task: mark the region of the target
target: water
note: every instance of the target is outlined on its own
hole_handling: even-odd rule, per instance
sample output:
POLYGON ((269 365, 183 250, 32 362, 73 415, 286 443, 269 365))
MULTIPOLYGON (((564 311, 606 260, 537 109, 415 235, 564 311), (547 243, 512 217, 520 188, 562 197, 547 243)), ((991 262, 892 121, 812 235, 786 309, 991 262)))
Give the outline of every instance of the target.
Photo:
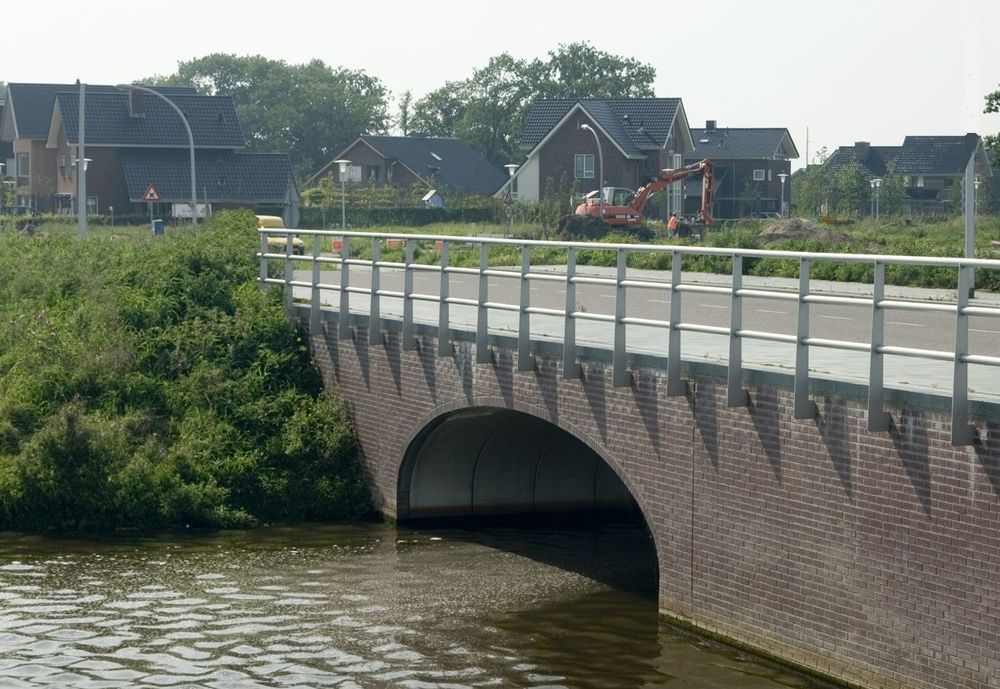
POLYGON ((820 686, 794 674, 668 627, 659 620, 649 584, 656 576, 642 532, 618 527, 589 532, 547 531, 528 534, 510 529, 418 531, 379 525, 280 528, 218 535, 177 535, 94 542, 0 534, 0 687, 155 687, 233 689, 288 687, 390 687, 402 689, 485 687, 585 688, 668 687, 730 689, 820 686))

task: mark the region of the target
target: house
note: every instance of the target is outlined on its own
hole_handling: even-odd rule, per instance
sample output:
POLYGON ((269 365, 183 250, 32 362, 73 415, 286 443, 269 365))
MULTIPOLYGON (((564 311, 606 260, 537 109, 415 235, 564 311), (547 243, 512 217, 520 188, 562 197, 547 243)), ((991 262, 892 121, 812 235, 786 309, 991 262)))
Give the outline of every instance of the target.
MULTIPOLYGON (((87 206, 90 213, 144 214, 149 211, 162 217, 190 215, 191 192, 190 143, 182 117, 162 98, 142 91, 101 85, 86 85, 83 140, 87 186, 87 206)), ((225 96, 201 96, 191 87, 157 87, 157 91, 183 112, 194 139, 196 195, 200 214, 212 209, 243 207, 284 215, 292 227, 298 218, 298 198, 287 154, 244 154, 245 140, 231 99, 225 96)), ((50 84, 9 84, 0 140, 12 142, 15 160, 9 167, 16 176, 18 205, 38 211, 71 214, 77 211, 80 134, 80 85, 50 84)))
POLYGON ((483 195, 493 194, 507 178, 507 174, 486 160, 476 151, 459 139, 418 136, 366 136, 360 137, 314 174, 306 183, 313 187, 321 178, 328 177, 337 183, 341 182, 338 160, 350 160, 344 181, 409 189, 416 187, 483 195))
POLYGON ((890 174, 903 175, 903 211, 916 214, 951 212, 959 209, 963 196, 963 179, 971 159, 976 176, 992 176, 992 170, 987 150, 981 137, 974 132, 963 135, 905 136, 902 146, 873 146, 868 142, 860 141, 851 146, 840 146, 824 163, 824 169, 833 173, 852 163, 857 163, 867 179, 884 178, 890 174))
MULTIPOLYGON (((547 195, 568 193, 571 188, 581 194, 596 190, 600 186, 615 186, 636 189, 663 169, 681 167, 683 159, 695 149, 682 101, 678 98, 615 98, 611 99, 547 99, 536 101, 525 115, 520 146, 528 158, 497 193, 498 198, 509 191, 520 201, 543 200, 547 195), (598 174, 603 176, 603 184, 598 183, 598 174)), ((666 199, 646 210, 665 218, 671 210, 681 208, 681 184, 677 183, 663 195, 666 199)))
MULTIPOLYGON (((780 213, 787 208, 791 188, 787 181, 791 171, 790 160, 800 156, 787 128, 717 127, 717 120, 708 120, 705 127, 691 129, 695 149, 684 157, 685 164, 708 159, 714 164, 715 184, 712 212, 712 217, 718 219, 731 219, 758 213, 780 213)), ((695 216, 701 207, 701 181, 693 179, 685 182, 684 215, 695 216)))

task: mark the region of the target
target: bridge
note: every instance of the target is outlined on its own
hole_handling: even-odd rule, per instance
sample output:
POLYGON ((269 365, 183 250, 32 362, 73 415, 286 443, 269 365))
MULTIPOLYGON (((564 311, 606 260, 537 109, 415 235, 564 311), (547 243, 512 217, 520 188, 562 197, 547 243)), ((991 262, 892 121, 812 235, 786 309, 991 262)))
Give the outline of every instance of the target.
POLYGON ((482 238, 302 231, 311 254, 271 253, 262 230, 260 282, 283 287, 290 312, 309 332, 312 351, 328 386, 342 394, 358 434, 361 455, 382 512, 400 520, 420 518, 632 514, 643 518, 657 552, 659 608, 675 620, 860 688, 983 689, 1000 685, 1000 389, 1000 338, 990 335, 1000 309, 972 293, 974 271, 1000 269, 1000 260, 783 253, 698 247, 566 244, 482 238), (955 271, 957 288, 950 299, 904 299, 885 277, 893 265, 929 265, 955 271), (856 294, 824 293, 810 277, 811 267, 830 261, 871 266, 872 283, 856 294), (793 261, 793 284, 750 280, 743 268, 751 260, 793 261), (682 268, 692 255, 709 255, 731 269, 725 284, 699 282, 682 268), (925 332, 927 344, 891 318, 902 311, 925 332), (612 252, 611 269, 591 269, 595 251, 612 252))

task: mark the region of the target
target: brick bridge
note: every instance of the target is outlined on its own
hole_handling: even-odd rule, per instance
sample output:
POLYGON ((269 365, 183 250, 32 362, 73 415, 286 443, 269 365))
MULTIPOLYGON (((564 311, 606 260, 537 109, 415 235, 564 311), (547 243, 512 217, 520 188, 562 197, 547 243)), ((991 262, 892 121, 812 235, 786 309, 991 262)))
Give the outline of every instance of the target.
MULTIPOLYGON (((398 319, 379 312, 378 294, 417 300, 412 281, 412 238, 407 238, 406 282, 400 295, 380 287, 376 242, 368 313, 358 313, 347 296, 364 290, 351 286, 347 245, 340 262, 340 309, 320 305, 322 284, 316 248, 311 284, 293 276, 289 249, 284 278, 271 278, 264 260, 260 280, 285 285, 292 315, 308 328, 313 355, 329 388, 343 396, 358 435, 361 455, 383 514, 400 519, 627 510, 641 513, 657 551, 659 609, 677 621, 843 682, 866 688, 985 689, 1000 686, 1000 404, 966 399, 964 360, 990 363, 993 357, 965 355, 962 314, 990 311, 970 307, 959 289, 955 395, 947 396, 881 388, 881 335, 874 326, 869 386, 808 377, 808 361, 793 374, 740 368, 738 347, 725 365, 626 351, 624 337, 610 349, 579 346, 568 326, 562 342, 530 338, 524 285, 529 259, 522 264, 521 326, 512 337, 486 328, 486 251, 480 267, 479 328, 451 329, 443 306, 441 321, 417 322, 409 305, 398 319), (293 289, 311 286, 312 305, 297 303, 293 289)), ((739 329, 739 265, 734 257, 732 341, 760 334, 739 329)), ((679 261, 675 261, 671 333, 689 327, 680 321, 679 261)), ((798 344, 807 343, 809 287, 800 290, 798 344)), ((878 325, 882 276, 877 269, 873 322, 878 325)), ((447 298, 447 251, 441 256, 441 295, 447 298)), ((619 259, 618 291, 623 293, 625 260, 619 259)), ((616 323, 626 323, 620 298, 616 323)), ((572 286, 572 253, 565 285, 572 286)))

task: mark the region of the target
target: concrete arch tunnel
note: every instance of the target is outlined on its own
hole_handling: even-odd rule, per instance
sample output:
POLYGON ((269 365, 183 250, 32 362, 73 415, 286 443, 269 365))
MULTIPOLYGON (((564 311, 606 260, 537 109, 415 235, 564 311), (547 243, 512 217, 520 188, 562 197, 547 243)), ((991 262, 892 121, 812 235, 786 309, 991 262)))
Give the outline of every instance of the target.
POLYGON ((422 519, 528 517, 546 518, 574 516, 639 521, 643 519, 641 510, 627 487, 610 466, 591 448, 568 432, 549 422, 526 413, 495 407, 472 407, 438 417, 418 434, 409 445, 400 470, 397 494, 397 516, 401 521, 422 519))

